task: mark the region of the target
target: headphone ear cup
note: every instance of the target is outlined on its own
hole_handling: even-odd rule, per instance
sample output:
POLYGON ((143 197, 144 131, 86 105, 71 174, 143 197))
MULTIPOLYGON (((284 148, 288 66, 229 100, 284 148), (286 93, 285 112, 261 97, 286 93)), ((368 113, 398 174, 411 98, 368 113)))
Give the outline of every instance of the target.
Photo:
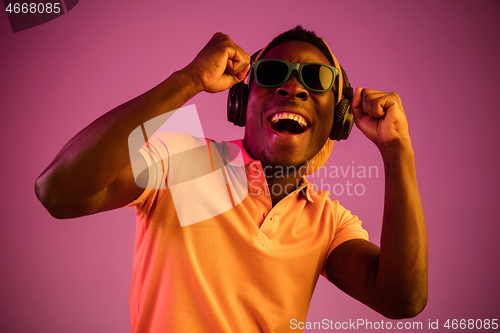
POLYGON ((227 120, 237 126, 243 127, 245 124, 246 111, 248 96, 248 85, 242 82, 236 84, 231 87, 228 94, 227 109, 227 120))
POLYGON ((334 120, 331 132, 329 136, 330 140, 336 140, 338 141, 347 139, 353 126, 354 120, 349 100, 347 99, 342 99, 335 108, 334 115, 334 120))

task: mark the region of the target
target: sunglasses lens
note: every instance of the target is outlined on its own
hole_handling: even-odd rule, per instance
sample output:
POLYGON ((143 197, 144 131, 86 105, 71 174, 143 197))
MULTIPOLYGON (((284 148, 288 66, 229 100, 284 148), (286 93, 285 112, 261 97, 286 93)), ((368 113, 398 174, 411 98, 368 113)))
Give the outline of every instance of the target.
POLYGON ((317 64, 310 64, 312 65, 307 65, 302 68, 302 78, 305 84, 311 89, 319 90, 320 91, 324 91, 330 88, 333 82, 333 73, 331 69, 325 66, 317 64))
POLYGON ((276 61, 267 61, 259 64, 257 68, 256 75, 260 84, 268 86, 276 86, 280 84, 286 77, 288 73, 288 64, 276 61))

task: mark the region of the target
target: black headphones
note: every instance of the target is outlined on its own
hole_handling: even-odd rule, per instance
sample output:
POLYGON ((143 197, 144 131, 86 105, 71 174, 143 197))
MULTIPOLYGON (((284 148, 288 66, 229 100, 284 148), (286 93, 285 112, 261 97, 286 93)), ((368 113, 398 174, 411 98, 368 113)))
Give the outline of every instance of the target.
MULTIPOLYGON (((342 97, 336 105, 334 109, 334 122, 329 137, 332 140, 336 140, 338 141, 347 139, 353 126, 354 120, 350 104, 353 97, 353 90, 350 84, 347 76, 343 68, 339 65, 340 69, 342 73, 343 81, 342 97)), ((237 126, 243 127, 245 124, 246 112, 249 90, 249 86, 242 81, 234 85, 229 89, 227 105, 227 120, 237 126)), ((259 49, 251 58, 253 60, 264 51, 259 49)), ((252 79, 250 76, 249 84, 251 84, 252 79)), ((336 58, 331 54, 333 59, 336 58)))

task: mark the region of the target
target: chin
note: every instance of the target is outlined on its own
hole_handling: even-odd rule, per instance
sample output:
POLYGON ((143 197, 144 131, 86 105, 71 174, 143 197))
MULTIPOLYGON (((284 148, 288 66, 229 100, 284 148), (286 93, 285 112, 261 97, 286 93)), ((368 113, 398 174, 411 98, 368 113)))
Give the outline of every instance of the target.
POLYGON ((288 158, 286 157, 278 159, 274 158, 266 158, 267 156, 264 159, 263 163, 268 166, 274 167, 289 168, 296 168, 298 169, 302 167, 306 167, 307 165, 308 160, 293 158, 288 158))

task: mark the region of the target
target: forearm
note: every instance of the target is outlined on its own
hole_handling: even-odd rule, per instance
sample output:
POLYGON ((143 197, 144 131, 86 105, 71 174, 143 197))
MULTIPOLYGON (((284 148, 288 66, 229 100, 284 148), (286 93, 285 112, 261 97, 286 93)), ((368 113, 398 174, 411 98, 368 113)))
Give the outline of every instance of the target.
POLYGON ((376 281, 377 288, 392 308, 406 309, 410 316, 418 314, 426 304, 427 298, 427 280, 428 262, 426 229, 424 215, 417 184, 414 160, 414 155, 409 138, 403 143, 388 145, 380 148, 384 162, 385 174, 385 194, 383 224, 380 246, 380 255, 376 281))
POLYGON ((69 210, 79 210, 78 205, 85 205, 115 180, 130 163, 128 148, 128 136, 134 129, 150 119, 180 107, 201 90, 187 71, 180 71, 171 75, 168 79, 149 91, 101 116, 79 133, 67 143, 37 180, 36 185, 37 195, 49 211, 56 211, 62 208, 69 210))

